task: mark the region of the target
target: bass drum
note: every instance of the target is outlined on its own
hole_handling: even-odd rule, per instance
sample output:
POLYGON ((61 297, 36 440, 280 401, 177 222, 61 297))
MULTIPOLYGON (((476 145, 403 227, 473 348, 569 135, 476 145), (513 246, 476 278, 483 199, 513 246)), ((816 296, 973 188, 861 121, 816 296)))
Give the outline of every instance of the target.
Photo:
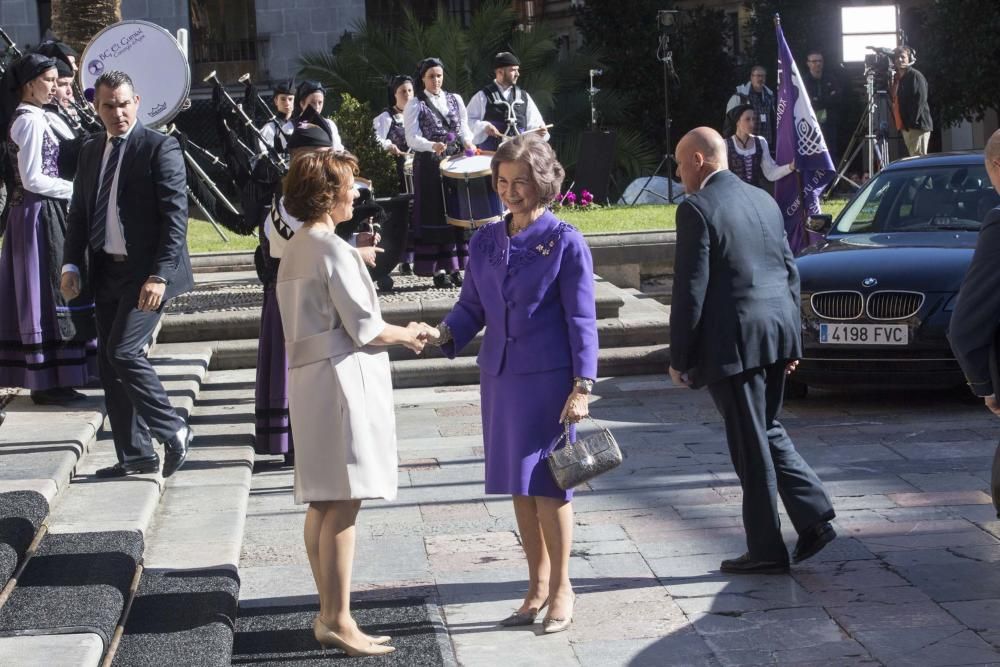
POLYGON ((137 116, 146 127, 155 128, 165 125, 181 110, 189 95, 191 82, 187 57, 171 33, 156 24, 139 20, 129 20, 111 25, 97 33, 81 54, 79 68, 80 85, 88 99, 93 99, 95 81, 104 72, 118 70, 125 72, 132 79, 136 93, 141 99, 137 116))

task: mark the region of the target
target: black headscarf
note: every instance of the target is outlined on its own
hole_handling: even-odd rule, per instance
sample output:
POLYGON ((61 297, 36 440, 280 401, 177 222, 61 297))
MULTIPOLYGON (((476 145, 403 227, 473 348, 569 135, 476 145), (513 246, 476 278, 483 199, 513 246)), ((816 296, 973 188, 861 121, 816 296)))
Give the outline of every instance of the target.
POLYGON ((333 143, 331 132, 328 125, 312 106, 307 106, 297 120, 292 134, 288 141, 287 146, 289 150, 300 148, 307 148, 332 147, 333 143))
POLYGON ((441 67, 443 71, 445 68, 443 62, 439 59, 435 57, 429 57, 420 61, 417 66, 416 76, 414 82, 416 95, 421 95, 424 91, 425 87, 423 83, 423 76, 428 70, 434 67, 441 67))
POLYGON ((12 65, 10 69, 14 76, 10 87, 15 90, 46 72, 50 69, 56 67, 56 62, 53 58, 37 53, 28 53, 21 57, 12 65))
POLYGON ((6 140, 10 123, 13 118, 13 114, 21 100, 20 90, 23 85, 31 81, 56 66, 56 60, 37 53, 27 53, 13 63, 7 71, 0 83, 0 130, 2 139, 6 140))
POLYGON ((751 104, 739 104, 727 112, 726 119, 723 130, 723 134, 724 138, 728 138, 734 135, 736 132, 738 122, 743 113, 754 108, 751 104))
POLYGON ((305 80, 299 84, 295 92, 297 101, 303 100, 310 95, 316 92, 326 93, 326 89, 321 82, 312 80, 305 80))
POLYGON ((60 59, 56 59, 55 64, 58 74, 58 78, 73 77, 73 71, 70 65, 64 61, 60 59))
POLYGON ((388 87, 388 107, 391 111, 396 102, 395 95, 398 88, 406 83, 410 83, 413 84, 413 77, 406 75, 397 75, 392 78, 388 87))
POLYGON ((56 40, 42 42, 34 51, 35 52, 49 57, 65 63, 70 66, 69 57, 78 58, 78 53, 69 45, 56 40))

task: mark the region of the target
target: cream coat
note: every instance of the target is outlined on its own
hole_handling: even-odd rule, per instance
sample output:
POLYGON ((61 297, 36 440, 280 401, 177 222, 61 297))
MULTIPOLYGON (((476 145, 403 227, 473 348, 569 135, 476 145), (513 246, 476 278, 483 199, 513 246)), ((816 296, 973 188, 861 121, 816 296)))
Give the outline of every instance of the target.
POLYGON ((279 269, 276 288, 289 363, 289 407, 296 452, 295 473, 295 502, 305 502, 374 498, 394 499, 397 492, 397 469, 396 434, 389 360, 385 349, 367 345, 385 329, 375 289, 359 254, 346 242, 333 233, 305 226, 287 242, 279 269))

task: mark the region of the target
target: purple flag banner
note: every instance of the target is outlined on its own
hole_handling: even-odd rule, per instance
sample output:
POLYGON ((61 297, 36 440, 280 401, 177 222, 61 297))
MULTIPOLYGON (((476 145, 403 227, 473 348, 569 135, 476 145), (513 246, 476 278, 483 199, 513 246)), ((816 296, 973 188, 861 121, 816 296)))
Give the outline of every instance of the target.
POLYGON ((836 175, 831 157, 809 97, 780 25, 780 21, 776 15, 775 22, 778 48, 779 80, 777 103, 776 163, 782 165, 795 161, 797 171, 784 177, 775 183, 775 198, 784 215, 786 232, 792 252, 796 254, 822 238, 807 230, 804 224, 809 215, 821 213, 819 200, 822 193, 836 175))

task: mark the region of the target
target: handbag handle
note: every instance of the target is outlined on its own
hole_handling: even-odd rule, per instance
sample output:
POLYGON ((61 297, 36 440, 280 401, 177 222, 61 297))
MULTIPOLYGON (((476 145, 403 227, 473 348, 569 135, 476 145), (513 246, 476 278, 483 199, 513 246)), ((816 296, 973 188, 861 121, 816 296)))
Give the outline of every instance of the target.
MULTIPOLYGON (((569 420, 563 420, 563 433, 554 443, 546 455, 547 456, 555 451, 555 450, 564 439, 567 443, 567 447, 572 447, 575 443, 570 440, 569 429, 571 424, 569 420)), ((607 431, 607 429, 598 422, 589 414, 585 418, 587 419, 601 431, 607 431)))

